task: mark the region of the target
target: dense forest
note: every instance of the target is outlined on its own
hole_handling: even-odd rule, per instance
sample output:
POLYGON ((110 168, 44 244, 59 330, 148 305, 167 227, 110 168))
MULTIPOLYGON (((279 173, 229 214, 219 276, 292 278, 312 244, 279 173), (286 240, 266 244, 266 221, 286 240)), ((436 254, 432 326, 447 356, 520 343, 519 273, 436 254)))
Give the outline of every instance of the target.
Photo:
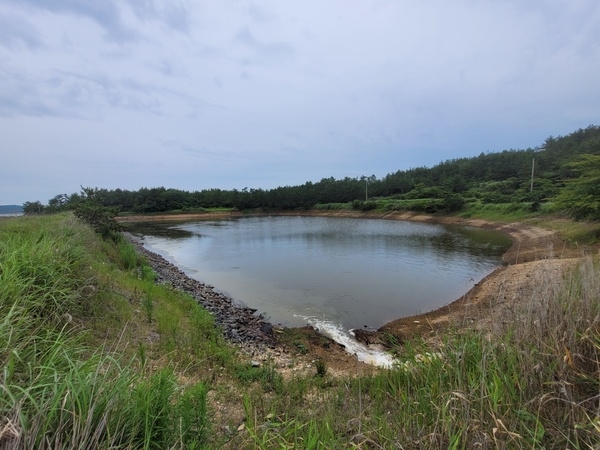
POLYGON ((547 138, 539 147, 522 150, 505 150, 501 152, 482 153, 475 157, 453 159, 442 162, 430 168, 420 167, 390 173, 383 178, 369 177, 336 179, 332 177, 296 186, 286 186, 268 190, 258 189, 227 190, 209 189, 192 192, 162 187, 142 188, 136 191, 97 189, 83 189, 81 193, 59 194, 43 205, 39 202, 26 202, 23 206, 26 214, 37 213, 50 213, 76 208, 81 201, 92 195, 99 204, 126 213, 196 212, 211 208, 258 209, 267 210, 324 209, 347 207, 363 210, 375 209, 423 211, 429 213, 458 211, 467 204, 477 202, 485 204, 512 203, 527 203, 533 212, 547 202, 579 219, 600 219, 600 126, 591 125, 565 136, 547 138))

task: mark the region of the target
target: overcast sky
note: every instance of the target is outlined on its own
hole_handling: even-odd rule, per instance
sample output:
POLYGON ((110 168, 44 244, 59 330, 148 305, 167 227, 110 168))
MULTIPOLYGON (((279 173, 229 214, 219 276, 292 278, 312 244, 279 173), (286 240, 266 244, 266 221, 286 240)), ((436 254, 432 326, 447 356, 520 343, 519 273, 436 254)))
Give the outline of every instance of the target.
POLYGON ((600 2, 596 0, 338 0, 266 1, 203 0, 0 0, 0 205, 39 200, 43 203, 58 194, 80 192, 80 186, 131 189, 162 186, 188 190, 262 188, 301 184, 331 176, 339 178, 374 174, 379 178, 393 172, 484 152, 540 146, 547 137, 567 134, 579 128, 600 123, 600 2))

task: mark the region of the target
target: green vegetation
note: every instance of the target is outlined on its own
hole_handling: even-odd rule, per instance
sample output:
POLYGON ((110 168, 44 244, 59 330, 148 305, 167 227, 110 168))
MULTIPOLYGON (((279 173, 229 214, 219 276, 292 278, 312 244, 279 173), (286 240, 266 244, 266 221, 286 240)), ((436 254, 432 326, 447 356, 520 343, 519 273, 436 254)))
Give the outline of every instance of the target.
POLYGON ((283 367, 275 360, 258 365, 224 342, 211 317, 190 298, 170 288, 154 284, 154 274, 128 243, 118 239, 103 239, 70 214, 5 219, 0 222, 0 440, 1 448, 349 448, 597 448, 600 443, 600 268, 598 259, 590 256, 560 280, 541 270, 536 291, 503 316, 491 317, 495 328, 484 332, 463 327, 443 333, 435 347, 418 339, 397 344, 398 365, 391 369, 363 369, 363 373, 334 375, 326 359, 306 360, 310 346, 327 342, 308 341, 298 330, 285 331, 281 338, 289 341, 292 354, 283 367))
MULTIPOLYGON (((431 214, 439 213, 448 214, 460 212, 470 217, 484 217, 489 212, 493 218, 501 216, 505 205, 510 205, 510 220, 551 212, 567 214, 576 219, 598 219, 600 215, 600 204, 598 200, 600 144, 600 126, 590 126, 561 137, 550 137, 538 147, 521 150, 509 150, 444 161, 430 168, 420 167, 391 173, 380 179, 373 176, 368 177, 335 179, 331 177, 297 186, 286 186, 268 190, 258 189, 226 190, 212 189, 192 192, 163 188, 142 188, 137 191, 93 189, 94 199, 101 205, 108 208, 117 208, 121 214, 186 213, 196 213, 219 208, 234 210, 319 210, 352 209, 360 211, 413 211, 431 214)), ((60 194, 49 200, 46 207, 39 202, 27 202, 24 206, 25 213, 56 212, 77 208, 80 201, 88 197, 85 192, 81 194, 60 194)))
POLYGON ((108 207, 101 204, 99 199, 98 190, 90 188, 82 188, 82 194, 78 201, 74 205, 74 212, 75 216, 81 219, 88 224, 105 239, 110 238, 117 240, 119 235, 120 227, 115 218, 118 213, 118 208, 114 207, 108 207))
POLYGON ((568 211, 571 215, 577 219, 585 219, 600 220, 600 155, 585 154, 580 156, 578 160, 567 164, 567 168, 573 170, 574 176, 569 179, 557 198, 560 207, 568 211))
POLYGON ((201 380, 185 385, 177 382, 177 377, 190 372, 200 363, 212 368, 230 360, 232 352, 223 342, 210 317, 189 298, 154 284, 154 277, 126 242, 100 241, 92 231, 68 214, 41 218, 4 219, 0 223, 0 383, 0 448, 171 448, 199 448, 207 442, 210 422, 207 413, 207 381, 201 380), (146 330, 136 326, 135 330, 127 328, 136 324, 135 313, 140 297, 137 293, 156 295, 160 300, 156 313, 156 327, 161 337, 161 342, 147 349, 146 330), (166 323, 167 319, 176 321, 176 327, 166 323), (126 346, 135 342, 139 343, 134 349, 126 346))

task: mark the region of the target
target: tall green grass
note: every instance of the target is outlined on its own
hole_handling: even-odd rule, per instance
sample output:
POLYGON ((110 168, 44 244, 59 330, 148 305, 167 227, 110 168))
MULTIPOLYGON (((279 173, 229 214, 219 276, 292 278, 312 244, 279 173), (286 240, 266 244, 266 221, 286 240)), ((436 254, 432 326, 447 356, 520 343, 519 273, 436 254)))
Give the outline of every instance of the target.
POLYGON ((532 204, 528 203, 496 203, 488 204, 477 201, 466 203, 465 207, 456 215, 467 218, 476 218, 501 222, 506 222, 523 220, 542 215, 543 211, 534 210, 532 204))
MULTIPOLYGON (((92 311, 100 311, 91 304, 102 299, 97 293, 107 289, 99 277, 100 266, 111 265, 111 260, 98 260, 103 243, 87 227, 80 224, 69 215, 5 220, 0 222, 0 440, 0 448, 13 449, 110 448, 199 448, 207 439, 209 427, 207 415, 207 384, 200 382, 186 388, 177 385, 173 370, 169 367, 153 372, 137 370, 137 365, 120 359, 108 350, 88 347, 82 327, 92 311)), ((114 260, 117 266, 131 267, 131 255, 114 260)))

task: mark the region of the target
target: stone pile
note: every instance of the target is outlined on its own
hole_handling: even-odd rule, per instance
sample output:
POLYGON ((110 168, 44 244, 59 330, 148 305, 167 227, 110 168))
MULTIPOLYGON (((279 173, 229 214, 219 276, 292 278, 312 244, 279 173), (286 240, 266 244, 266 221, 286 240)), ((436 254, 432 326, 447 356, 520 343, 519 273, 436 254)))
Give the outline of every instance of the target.
POLYGON ((236 303, 229 297, 214 290, 214 287, 200 282, 189 277, 181 270, 161 256, 145 248, 142 241, 130 233, 124 233, 124 237, 135 246, 138 251, 144 256, 157 275, 156 283, 168 284, 176 289, 186 292, 199 302, 203 307, 213 315, 215 322, 222 330, 226 338, 235 343, 268 348, 273 348, 275 344, 272 325, 260 314, 256 315, 256 310, 236 303))

